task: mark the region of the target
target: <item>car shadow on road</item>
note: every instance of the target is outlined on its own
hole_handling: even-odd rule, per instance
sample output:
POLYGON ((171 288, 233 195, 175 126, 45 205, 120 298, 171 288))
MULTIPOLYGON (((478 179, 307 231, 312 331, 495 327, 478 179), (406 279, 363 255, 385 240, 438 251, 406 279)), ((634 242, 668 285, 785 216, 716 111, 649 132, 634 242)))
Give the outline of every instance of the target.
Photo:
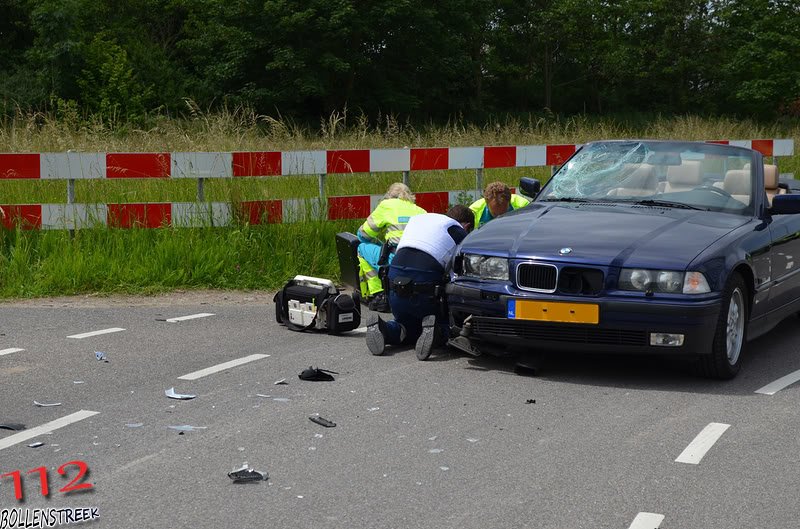
MULTIPOLYGON (((739 374, 733 380, 717 380, 705 378, 696 374, 694 367, 696 359, 689 357, 647 356, 553 352, 545 352, 541 367, 531 379, 579 385, 605 386, 626 389, 641 389, 708 394, 755 396, 756 390, 777 379, 800 369, 800 320, 794 316, 781 323, 769 333, 747 344, 739 374)), ((494 357, 485 355, 477 358, 463 355, 469 359, 467 369, 477 371, 498 371, 515 374, 517 361, 512 357, 494 357)), ((451 351, 455 356, 459 356, 459 352, 451 351)))

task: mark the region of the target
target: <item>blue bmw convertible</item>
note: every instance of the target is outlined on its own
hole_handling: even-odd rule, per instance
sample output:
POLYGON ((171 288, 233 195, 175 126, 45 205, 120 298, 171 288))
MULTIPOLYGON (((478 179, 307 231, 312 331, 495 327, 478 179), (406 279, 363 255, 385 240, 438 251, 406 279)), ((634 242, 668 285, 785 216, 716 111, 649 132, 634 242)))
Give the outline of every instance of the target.
POLYGON ((456 346, 473 354, 525 354, 562 350, 641 354, 693 355, 703 376, 726 379, 737 375, 746 341, 771 330, 781 320, 800 311, 800 196, 779 183, 777 166, 765 164, 760 152, 740 147, 704 143, 643 140, 594 142, 582 146, 540 190, 538 181, 523 178, 519 185, 524 194, 536 197, 529 206, 496 218, 464 239, 453 265, 454 277, 447 288, 449 309, 459 335, 456 346))

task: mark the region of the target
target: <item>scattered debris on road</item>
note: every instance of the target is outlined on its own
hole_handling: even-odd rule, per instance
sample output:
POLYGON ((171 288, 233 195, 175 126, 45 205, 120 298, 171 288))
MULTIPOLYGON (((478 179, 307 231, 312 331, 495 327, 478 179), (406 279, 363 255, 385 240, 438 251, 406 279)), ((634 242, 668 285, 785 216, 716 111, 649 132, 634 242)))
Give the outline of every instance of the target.
POLYGON ((335 427, 336 423, 333 422, 318 416, 310 416, 309 419, 313 422, 323 426, 327 428, 335 427))
POLYGON ((536 404, 536 400, 534 399, 528 399, 526 402, 526 404, 536 404))
POLYGON ((124 426, 131 428, 137 428, 143 426, 143 423, 128 423, 124 426))
POLYGON ((33 448, 37 448, 45 445, 43 444, 45 443, 39 441, 26 445, 29 447, 33 448))
POLYGON ((332 371, 311 367, 307 368, 309 369, 304 369, 298 376, 301 380, 316 381, 334 381, 335 379, 331 374, 339 374, 339 373, 332 371))
POLYGON ((194 431, 207 429, 209 427, 203 426, 181 425, 172 425, 167 427, 170 429, 176 430, 182 433, 185 432, 190 432, 194 431))
POLYGON ((105 352, 97 351, 96 350, 95 355, 97 361, 103 361, 107 363, 109 362, 107 355, 105 352))
POLYGON ((250 467, 248 463, 244 462, 242 467, 233 471, 228 473, 228 477, 233 480, 234 483, 242 483, 264 481, 269 480, 268 472, 258 471, 250 467))
POLYGON ((35 400, 33 401, 34 405, 38 407, 50 407, 61 406, 62 404, 61 402, 51 403, 42 403, 35 400))
POLYGON ((20 423, 0 423, 0 429, 3 429, 15 431, 21 431, 26 429, 25 425, 20 423))
POLYGON ((190 400, 196 398, 196 395, 192 394, 182 394, 176 393, 174 387, 165 390, 165 395, 169 398, 180 400, 190 400))
POLYGON ((274 382, 274 385, 288 385, 288 383, 286 380, 286 378, 284 378, 274 382))

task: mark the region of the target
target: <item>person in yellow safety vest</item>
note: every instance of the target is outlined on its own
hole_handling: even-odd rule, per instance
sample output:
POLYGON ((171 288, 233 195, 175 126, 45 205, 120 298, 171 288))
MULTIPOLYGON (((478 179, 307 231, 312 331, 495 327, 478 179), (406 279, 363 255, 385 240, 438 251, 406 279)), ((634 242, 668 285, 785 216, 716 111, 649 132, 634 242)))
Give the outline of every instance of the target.
POLYGON ((512 194, 509 187, 504 182, 492 182, 486 186, 484 193, 484 197, 476 201, 468 207, 474 212, 475 221, 474 225, 476 229, 498 216, 510 211, 524 207, 529 204, 529 200, 517 194, 512 194))
MULTIPOLYGON (((378 261, 380 257, 382 244, 388 243, 396 246, 410 218, 427 212, 415 204, 415 198, 408 186, 402 183, 393 183, 389 188, 383 199, 359 229, 357 234, 361 243, 358 247, 359 273, 361 296, 369 300, 369 309, 381 312, 390 312, 388 297, 384 291, 378 273, 378 261)), ((393 255, 388 257, 390 263, 393 255)))

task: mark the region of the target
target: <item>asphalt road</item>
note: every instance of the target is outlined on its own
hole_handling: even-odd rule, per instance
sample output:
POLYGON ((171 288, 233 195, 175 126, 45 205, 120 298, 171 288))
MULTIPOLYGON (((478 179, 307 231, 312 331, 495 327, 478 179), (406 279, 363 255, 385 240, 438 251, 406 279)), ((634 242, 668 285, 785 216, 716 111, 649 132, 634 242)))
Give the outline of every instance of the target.
POLYGON ((792 384, 771 395, 756 393, 761 387, 800 369, 798 319, 787 320, 769 335, 750 343, 741 375, 729 383, 695 378, 680 362, 656 359, 568 356, 552 357, 539 377, 516 376, 511 361, 468 357, 455 352, 438 352, 427 362, 417 361, 412 350, 400 350, 381 358, 368 355, 362 331, 343 336, 293 333, 277 325, 267 296, 236 302, 181 303, 179 295, 154 305, 99 302, 93 306, 0 304, 0 422, 23 422, 29 430, 84 410, 98 413, 12 445, 19 433, 0 429, 0 474, 20 470, 24 500, 14 500, 13 475, 0 479, 0 509, 95 507, 100 516, 87 527, 464 528, 787 528, 800 526, 798 409, 800 384, 792 384), (66 467, 67 479, 56 470, 74 459, 86 462, 91 490, 60 492, 79 468, 66 467), (235 485, 226 474, 244 463, 269 474, 269 481, 235 485), (311 365, 339 372, 334 382, 302 382, 296 374, 311 365), (190 380, 178 377, 253 355, 250 362, 190 380), (25 473, 42 465, 48 469, 49 496, 40 494, 39 472, 25 473), (167 399, 165 389, 198 395, 195 400, 167 399), (328 429, 308 420, 314 413, 337 423, 328 429), (214 315, 172 323, 158 320, 201 313, 214 315), (111 328, 125 330, 77 339, 69 336, 111 328), (168 426, 204 427, 182 434, 168 426), (95 351, 105 352, 109 362, 96 361, 95 351), (37 408, 33 402, 62 404, 37 408))

